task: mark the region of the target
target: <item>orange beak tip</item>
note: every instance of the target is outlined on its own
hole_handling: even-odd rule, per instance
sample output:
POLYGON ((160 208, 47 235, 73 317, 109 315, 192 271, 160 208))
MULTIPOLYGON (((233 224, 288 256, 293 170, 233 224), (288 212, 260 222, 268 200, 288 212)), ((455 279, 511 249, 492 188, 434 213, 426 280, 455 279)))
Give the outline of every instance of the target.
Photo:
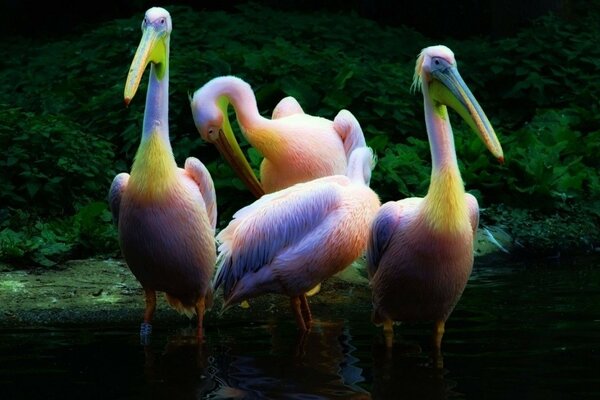
POLYGON ((500 164, 504 164, 504 160, 505 162, 504 156, 502 156, 498 158, 498 160, 500 164))
POLYGON ((128 107, 130 103, 131 99, 129 98, 125 98, 124 101, 125 106, 128 107))

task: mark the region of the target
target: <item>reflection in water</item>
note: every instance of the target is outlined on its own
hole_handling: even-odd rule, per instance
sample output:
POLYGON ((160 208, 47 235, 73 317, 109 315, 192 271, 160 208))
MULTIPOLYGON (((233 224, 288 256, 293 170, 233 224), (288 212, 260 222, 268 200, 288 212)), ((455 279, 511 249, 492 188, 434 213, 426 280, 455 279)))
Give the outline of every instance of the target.
POLYGON ((264 340, 258 345, 251 348, 236 337, 221 337, 228 345, 220 347, 215 353, 214 359, 217 370, 216 376, 223 385, 212 393, 208 398, 238 398, 249 399, 272 398, 307 399, 370 399, 369 393, 358 384, 364 381, 362 370, 355 365, 357 358, 352 355, 354 347, 349 344, 351 340, 347 325, 342 321, 322 322, 315 319, 312 330, 305 334, 298 333, 295 326, 284 324, 278 326, 271 322, 263 327, 254 328, 256 335, 262 335, 264 340))
POLYGON ((152 398, 170 398, 174 399, 189 398, 193 392, 195 398, 201 398, 218 386, 210 372, 209 358, 205 344, 198 342, 195 329, 188 329, 168 338, 165 346, 161 351, 158 345, 151 344, 143 346, 145 358, 144 367, 145 386, 152 398))
POLYGON ((391 353, 383 343, 374 343, 372 351, 372 381, 371 394, 374 399, 390 399, 403 398, 426 399, 446 399, 459 393, 453 391, 457 383, 445 378, 449 371, 445 369, 432 367, 431 357, 420 353, 413 353, 414 346, 405 346, 395 343, 391 353))
POLYGON ((419 346, 399 338, 390 353, 377 331, 366 324, 357 326, 345 320, 327 321, 314 320, 313 330, 306 334, 299 333, 294 325, 287 321, 279 324, 269 320, 265 325, 245 326, 242 334, 237 326, 209 336, 207 342, 198 345, 193 330, 170 336, 164 345, 155 344, 144 347, 145 360, 143 367, 146 389, 153 398, 186 398, 193 392, 193 398, 225 399, 393 399, 400 395, 440 399, 452 396, 455 383, 445 378, 448 371, 431 367, 431 358, 422 352, 419 346), (353 337, 351 331, 354 326, 360 331, 358 337, 353 337), (365 353, 359 355, 358 345, 365 353))
POLYGON ((147 347, 140 346, 138 332, 129 325, 125 329, 113 327, 95 327, 19 329, 0 329, 0 399, 83 399, 374 399, 523 398, 567 399, 600 398, 600 287, 600 259, 594 262, 567 265, 559 264, 477 265, 460 302, 448 322, 443 344, 444 368, 433 368, 430 353, 430 326, 426 324, 407 324, 399 326, 391 353, 386 350, 380 329, 370 324, 370 304, 331 309, 330 318, 315 321, 313 329, 306 336, 298 336, 296 325, 289 318, 224 321, 207 327, 206 340, 201 346, 196 343, 194 329, 169 331, 165 327, 153 332, 153 342, 147 347))

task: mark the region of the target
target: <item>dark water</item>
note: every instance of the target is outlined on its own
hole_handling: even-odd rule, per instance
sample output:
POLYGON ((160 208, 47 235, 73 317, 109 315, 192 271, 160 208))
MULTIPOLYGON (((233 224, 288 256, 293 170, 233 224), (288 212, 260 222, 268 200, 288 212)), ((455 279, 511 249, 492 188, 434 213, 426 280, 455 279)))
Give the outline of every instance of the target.
POLYGON ((444 367, 435 369, 429 356, 429 324, 404 325, 396 328, 396 342, 391 354, 385 351, 380 330, 369 323, 369 305, 358 307, 343 318, 328 319, 322 309, 312 332, 300 339, 288 314, 277 319, 206 326, 207 341, 199 348, 182 326, 156 329, 151 345, 145 348, 139 344, 136 326, 95 330, 89 327, 69 330, 0 331, 0 399, 83 399, 260 399, 432 399, 455 398, 484 399, 600 399, 600 260, 596 258, 567 263, 484 265, 478 263, 462 299, 447 324, 443 345, 444 367))

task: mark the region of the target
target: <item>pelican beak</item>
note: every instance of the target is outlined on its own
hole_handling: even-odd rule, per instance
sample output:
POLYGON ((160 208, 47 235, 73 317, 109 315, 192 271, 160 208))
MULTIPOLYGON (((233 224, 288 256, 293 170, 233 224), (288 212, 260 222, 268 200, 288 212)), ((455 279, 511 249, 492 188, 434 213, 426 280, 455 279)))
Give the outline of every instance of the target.
POLYGON ((166 69, 167 56, 166 49, 166 44, 164 40, 167 36, 165 30, 157 30, 151 24, 144 27, 142 37, 130 67, 124 91, 124 98, 126 106, 134 96, 138 88, 146 67, 150 62, 154 63, 157 69, 157 75, 159 79, 163 77, 166 69))
POLYGON ((440 68, 434 69, 431 73, 433 79, 429 86, 432 99, 453 109, 459 114, 478 135, 490 152, 497 158, 501 164, 504 160, 503 151, 495 132, 484 112, 463 80, 458 71, 455 65, 447 63, 440 68))
MULTIPOLYGON (((229 163, 238 176, 255 197, 258 198, 265 194, 264 190, 248 161, 241 149, 238 142, 235 137, 228 118, 223 118, 223 124, 222 128, 218 130, 218 134, 214 135, 209 134, 207 140, 213 143, 226 161, 229 163)), ((227 116, 227 103, 219 104, 224 116, 227 116)))
POLYGON ((218 136, 213 143, 221 154, 234 170, 238 176, 256 198, 260 198, 265 193, 252 168, 248 162, 234 136, 227 133, 224 129, 219 129, 218 136))

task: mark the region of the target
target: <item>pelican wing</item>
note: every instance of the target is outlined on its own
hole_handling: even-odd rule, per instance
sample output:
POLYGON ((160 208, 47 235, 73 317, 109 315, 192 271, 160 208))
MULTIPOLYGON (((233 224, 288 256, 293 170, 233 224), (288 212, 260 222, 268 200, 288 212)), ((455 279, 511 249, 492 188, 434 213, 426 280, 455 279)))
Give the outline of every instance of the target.
POLYGON ((465 196, 466 198, 469 212, 470 222, 472 229, 473 234, 475 238, 478 227, 479 221, 479 208, 477 199, 468 192, 465 196))
POLYGON ((278 103, 273 110, 272 115, 272 119, 276 119, 286 117, 295 114, 305 114, 301 106, 295 98, 290 96, 287 96, 278 103))
POLYGON ((381 207, 372 224, 371 233, 366 253, 368 278, 372 278, 375 274, 382 256, 386 251, 390 243, 390 240, 397 228, 400 222, 402 209, 397 202, 387 202, 381 207))
POLYGON ((122 196, 122 194, 127 186, 129 178, 129 174, 125 173, 121 173, 116 175, 113 181, 109 190, 108 201, 112 214, 114 224, 118 224, 120 204, 122 196))
POLYGON ((364 134, 358 121, 350 111, 346 110, 341 110, 336 116, 333 122, 334 129, 339 135, 343 142, 346 158, 349 159, 352 152, 358 147, 365 147, 366 145, 364 134))
POLYGON ((305 183, 301 183, 277 192, 265 195, 250 205, 243 208, 234 214, 233 219, 216 237, 219 244, 219 256, 217 262, 217 270, 214 286, 215 290, 222 285, 226 297, 239 279, 246 273, 255 272, 271 263, 274 258, 315 230, 339 204, 339 185, 350 183, 345 176, 330 176, 305 183))
POLYGON ((195 181, 201 193, 205 203, 207 213, 213 230, 216 228, 217 216, 217 209, 216 194, 213 181, 209 172, 203 163, 195 157, 188 157, 185 162, 184 169, 187 175, 195 181))

